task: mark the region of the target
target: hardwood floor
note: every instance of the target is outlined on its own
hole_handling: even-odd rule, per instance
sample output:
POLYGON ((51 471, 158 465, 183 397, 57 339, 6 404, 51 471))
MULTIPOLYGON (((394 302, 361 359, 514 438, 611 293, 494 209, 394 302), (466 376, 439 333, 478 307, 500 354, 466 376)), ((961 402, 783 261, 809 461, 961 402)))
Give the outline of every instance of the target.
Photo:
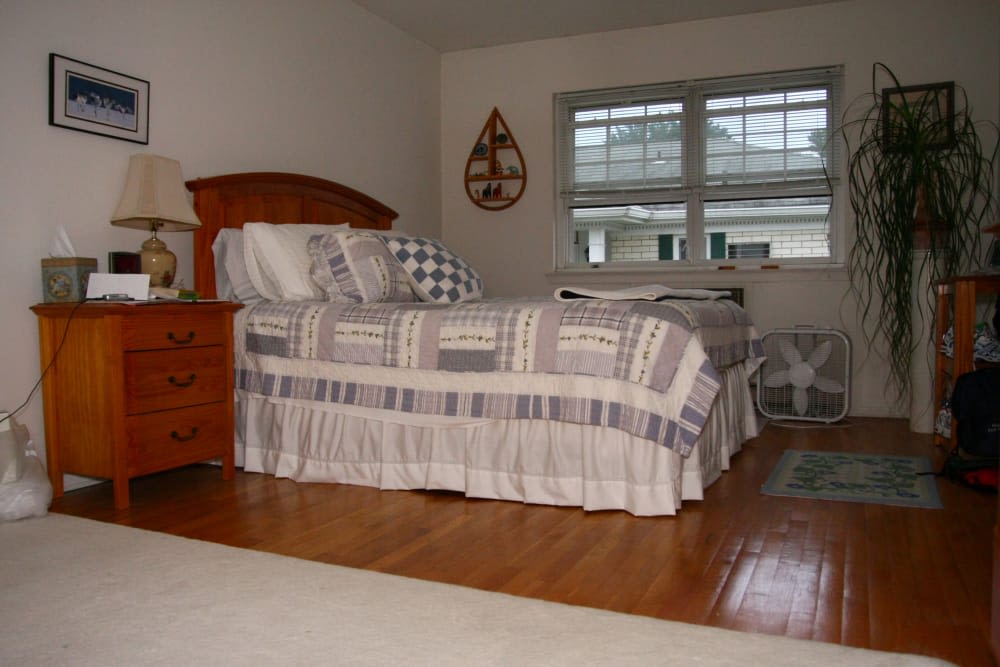
POLYGON ((970 667, 993 664, 989 644, 992 535, 997 496, 964 488, 944 479, 938 479, 943 511, 763 496, 758 490, 786 448, 937 456, 929 436, 909 434, 905 420, 854 419, 849 426, 784 428, 771 424, 733 460, 733 469, 707 490, 704 502, 687 502, 677 517, 637 518, 622 512, 597 512, 471 499, 444 492, 383 492, 361 486, 303 484, 238 471, 235 481, 223 482, 216 467, 196 466, 131 481, 132 507, 116 512, 110 483, 71 492, 53 503, 53 511, 263 551, 519 595, 726 628, 936 656, 970 667))

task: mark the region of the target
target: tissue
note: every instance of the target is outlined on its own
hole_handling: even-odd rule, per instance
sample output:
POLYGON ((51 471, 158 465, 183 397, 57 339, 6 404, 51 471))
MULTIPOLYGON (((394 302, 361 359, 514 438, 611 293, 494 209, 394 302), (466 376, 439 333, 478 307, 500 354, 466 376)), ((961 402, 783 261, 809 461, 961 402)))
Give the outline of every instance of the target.
POLYGON ((90 274, 97 271, 97 258, 77 257, 73 245, 65 228, 60 224, 50 247, 50 257, 41 260, 43 294, 45 303, 78 302, 84 299, 90 274))
POLYGON ((58 225, 55 236, 50 247, 49 256, 55 258, 71 258, 76 257, 76 253, 67 231, 63 225, 58 225))

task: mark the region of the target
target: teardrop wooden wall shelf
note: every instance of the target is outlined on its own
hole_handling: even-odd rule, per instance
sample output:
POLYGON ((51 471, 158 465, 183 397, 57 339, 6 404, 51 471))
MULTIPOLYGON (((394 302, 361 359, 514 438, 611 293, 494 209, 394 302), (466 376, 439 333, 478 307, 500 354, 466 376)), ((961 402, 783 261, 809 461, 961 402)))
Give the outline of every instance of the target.
POLYGON ((525 161, 514 137, 498 109, 494 107, 468 158, 465 173, 465 186, 468 197, 475 205, 488 210, 500 210, 510 207, 520 199, 526 186, 527 177, 525 161))

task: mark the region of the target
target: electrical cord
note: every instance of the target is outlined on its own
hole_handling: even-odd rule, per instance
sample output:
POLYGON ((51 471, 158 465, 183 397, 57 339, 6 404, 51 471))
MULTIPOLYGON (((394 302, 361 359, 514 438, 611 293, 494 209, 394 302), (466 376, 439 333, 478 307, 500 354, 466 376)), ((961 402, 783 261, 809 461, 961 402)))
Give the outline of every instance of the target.
POLYGON ((68 331, 74 316, 81 305, 86 303, 86 299, 76 302, 67 319, 66 324, 59 343, 56 349, 48 363, 42 371, 38 379, 31 389, 22 403, 4 417, 0 419, 0 423, 10 420, 27 406, 39 388, 44 378, 52 367, 58 357, 61 350, 68 336, 68 331))

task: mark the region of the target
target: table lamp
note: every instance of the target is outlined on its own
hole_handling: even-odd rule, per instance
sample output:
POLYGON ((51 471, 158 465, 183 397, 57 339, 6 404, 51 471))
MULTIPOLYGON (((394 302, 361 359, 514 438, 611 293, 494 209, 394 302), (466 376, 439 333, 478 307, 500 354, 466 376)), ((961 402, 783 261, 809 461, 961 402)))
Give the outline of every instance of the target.
POLYGON ((137 154, 131 156, 124 190, 117 208, 111 219, 113 225, 152 231, 152 236, 143 243, 140 251, 142 272, 150 275, 150 286, 155 287, 161 286, 168 287, 173 283, 176 272, 176 257, 157 236, 159 231, 181 231, 192 230, 202 225, 188 201, 179 161, 151 154, 137 154))

